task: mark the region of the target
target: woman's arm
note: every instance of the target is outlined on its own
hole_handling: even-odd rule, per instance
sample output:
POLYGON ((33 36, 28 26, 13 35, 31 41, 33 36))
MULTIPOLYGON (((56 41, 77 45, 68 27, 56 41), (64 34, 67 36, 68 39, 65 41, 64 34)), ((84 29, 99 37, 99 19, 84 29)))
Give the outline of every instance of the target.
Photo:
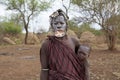
POLYGON ((82 59, 89 57, 91 49, 88 45, 81 45, 78 39, 74 38, 72 38, 72 40, 75 45, 75 53, 79 55, 81 58, 82 59))
POLYGON ((48 80, 49 67, 48 66, 48 52, 46 51, 47 43, 48 42, 44 42, 41 47, 40 51, 40 55, 41 69, 40 80, 48 80))

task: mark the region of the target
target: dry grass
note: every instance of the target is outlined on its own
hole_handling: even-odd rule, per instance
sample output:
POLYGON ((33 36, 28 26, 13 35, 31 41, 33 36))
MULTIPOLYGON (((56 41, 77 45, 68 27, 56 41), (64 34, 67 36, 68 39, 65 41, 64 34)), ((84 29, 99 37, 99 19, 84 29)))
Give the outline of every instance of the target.
MULTIPOLYGON (((0 46, 0 54, 5 53, 2 55, 0 55, 0 80, 39 80, 40 68, 39 55, 40 45, 15 45, 13 46, 0 46)), ((120 51, 117 51, 112 52, 105 50, 106 46, 102 45, 100 46, 93 47, 93 49, 90 56, 88 60, 89 60, 90 66, 90 76, 91 80, 120 80, 120 51)), ((120 50, 120 46, 118 46, 119 50, 120 50)))

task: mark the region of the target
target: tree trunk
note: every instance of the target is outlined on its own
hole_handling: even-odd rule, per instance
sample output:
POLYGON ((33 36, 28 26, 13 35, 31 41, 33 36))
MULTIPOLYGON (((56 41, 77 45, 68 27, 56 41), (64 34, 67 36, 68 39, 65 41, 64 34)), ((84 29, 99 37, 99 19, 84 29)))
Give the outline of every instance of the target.
POLYGON ((26 30, 25 39, 24 38, 25 42, 23 43, 27 44, 28 32, 28 31, 27 27, 29 26, 25 26, 25 32, 26 30))
POLYGON ((115 47, 116 43, 117 39, 116 41, 116 35, 114 31, 110 31, 112 32, 106 32, 106 41, 107 39, 108 50, 112 51, 116 49, 116 45, 115 47))
POLYGON ((115 45, 116 41, 115 36, 110 36, 108 37, 109 39, 108 45, 109 43, 108 49, 112 51, 113 50, 115 49, 115 45))

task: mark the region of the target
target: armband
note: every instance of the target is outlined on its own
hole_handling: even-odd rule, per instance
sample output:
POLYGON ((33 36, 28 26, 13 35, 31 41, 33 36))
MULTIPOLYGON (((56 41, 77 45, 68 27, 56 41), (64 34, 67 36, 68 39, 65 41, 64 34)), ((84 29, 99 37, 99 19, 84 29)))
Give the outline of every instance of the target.
POLYGON ((48 71, 50 69, 40 69, 43 71, 48 71))

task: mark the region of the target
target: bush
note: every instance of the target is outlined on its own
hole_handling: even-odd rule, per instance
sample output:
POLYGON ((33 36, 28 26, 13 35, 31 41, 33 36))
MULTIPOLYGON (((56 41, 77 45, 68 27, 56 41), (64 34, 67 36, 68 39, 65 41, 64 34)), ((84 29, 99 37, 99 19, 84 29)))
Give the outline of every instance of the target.
POLYGON ((93 28, 90 27, 89 24, 85 23, 81 25, 80 28, 81 32, 89 31, 93 33, 94 35, 99 36, 103 34, 104 33, 100 30, 97 30, 93 28))
POLYGON ((96 30, 92 28, 90 31, 91 32, 95 35, 98 36, 103 35, 103 32, 100 30, 96 30))
POLYGON ((18 34, 22 32, 22 30, 21 26, 18 25, 13 22, 4 22, 0 24, 0 29, 2 29, 2 33, 9 34, 13 34, 11 35, 15 34, 18 34))

